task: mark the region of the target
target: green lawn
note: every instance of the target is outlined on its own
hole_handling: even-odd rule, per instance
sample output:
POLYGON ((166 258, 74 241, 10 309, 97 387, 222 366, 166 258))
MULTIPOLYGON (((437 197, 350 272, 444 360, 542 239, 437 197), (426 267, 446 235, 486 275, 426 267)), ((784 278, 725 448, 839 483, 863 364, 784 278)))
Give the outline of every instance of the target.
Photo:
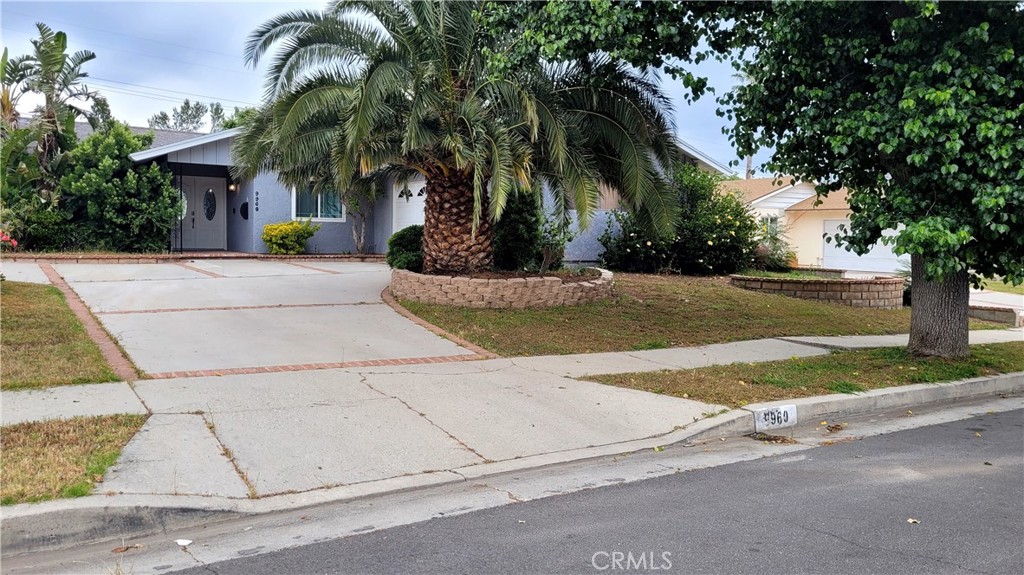
POLYGON ((1024 296, 1024 284, 1016 286, 997 280, 987 280, 984 284, 984 289, 999 292, 1015 294, 1024 296))
MULTIPOLYGON (((617 298, 609 301, 579 306, 524 310, 468 309, 408 302, 401 303, 413 313, 446 330, 498 354, 508 356, 562 354, 634 350, 697 345, 782 336, 815 335, 865 335, 905 333, 909 331, 910 309, 888 310, 857 308, 748 291, 728 285, 728 279, 664 275, 615 274, 617 298)), ((973 321, 972 327, 1005 327, 973 321)))
POLYGON ((735 408, 753 403, 839 393, 854 393, 872 389, 911 384, 950 381, 1024 370, 1024 342, 972 346, 970 357, 962 360, 924 359, 911 357, 904 348, 888 348, 835 352, 830 355, 751 364, 743 363, 697 369, 595 376, 586 379, 617 386, 696 400, 735 408))
POLYGON ((0 286, 0 355, 0 387, 6 390, 69 384, 117 381, 118 379, 104 359, 98 347, 88 336, 81 324, 67 305, 61 292, 52 286, 6 281, 1 281, 0 286))
POLYGON ((111 415, 96 417, 77 417, 72 419, 22 423, 0 427, 3 440, 3 464, 0 468, 0 503, 6 505, 88 495, 95 484, 102 481, 107 469, 116 462, 122 449, 146 421, 146 417, 139 415, 111 415))

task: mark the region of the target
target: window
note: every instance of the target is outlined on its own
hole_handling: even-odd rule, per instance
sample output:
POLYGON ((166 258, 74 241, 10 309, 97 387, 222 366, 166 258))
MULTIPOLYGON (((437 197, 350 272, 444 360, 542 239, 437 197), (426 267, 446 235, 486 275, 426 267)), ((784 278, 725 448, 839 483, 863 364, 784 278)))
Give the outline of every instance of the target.
POLYGON ((311 188, 300 190, 293 190, 293 219, 335 220, 344 221, 347 214, 338 194, 313 192, 311 188))

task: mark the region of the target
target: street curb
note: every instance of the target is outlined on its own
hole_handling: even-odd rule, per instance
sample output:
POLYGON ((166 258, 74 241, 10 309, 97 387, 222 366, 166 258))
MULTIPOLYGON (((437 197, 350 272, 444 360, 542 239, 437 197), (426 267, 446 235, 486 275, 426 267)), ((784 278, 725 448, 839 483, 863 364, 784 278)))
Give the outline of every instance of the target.
POLYGON ((11 506, 0 509, 3 523, 1 546, 4 555, 52 550, 122 537, 126 540, 207 522, 347 501, 450 484, 481 481, 498 475, 595 460, 678 444, 691 444, 754 433, 754 410, 780 405, 796 405, 799 422, 803 423, 920 407, 930 404, 989 396, 1024 392, 1024 371, 952 382, 921 384, 875 390, 857 394, 840 394, 749 405, 723 414, 711 416, 665 434, 631 441, 476 465, 453 470, 432 472, 300 493, 274 495, 259 499, 236 499, 217 497, 160 495, 94 495, 81 498, 11 506))

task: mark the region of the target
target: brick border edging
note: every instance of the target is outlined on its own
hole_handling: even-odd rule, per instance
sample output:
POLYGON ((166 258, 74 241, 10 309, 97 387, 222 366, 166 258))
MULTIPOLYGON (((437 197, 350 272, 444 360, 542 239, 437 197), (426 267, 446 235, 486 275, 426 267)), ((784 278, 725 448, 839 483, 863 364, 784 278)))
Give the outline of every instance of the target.
POLYGON ((98 347, 102 355, 116 376, 128 383, 140 379, 140 373, 111 336, 91 312, 84 302, 63 278, 55 271, 50 263, 42 262, 38 265, 54 287, 61 291, 69 307, 82 324, 88 336, 98 347))
POLYGON ((904 279, 899 277, 877 277, 870 279, 840 278, 775 278, 733 274, 729 276, 731 286, 761 293, 767 293, 857 307, 876 309, 899 309, 903 307, 903 293, 904 279))
POLYGON ((417 316, 405 308, 394 298, 390 292, 391 288, 389 284, 381 293, 381 299, 390 307, 405 318, 435 334, 450 340, 450 341, 473 352, 482 359, 496 359, 502 357, 451 333, 417 316))
POLYGON ((150 379, 169 379, 274 373, 366 367, 377 367, 445 363, 454 363, 468 361, 477 361, 481 359, 478 355, 467 355, 415 357, 390 359, 354 360, 356 361, 281 365, 233 368, 149 373, 146 376, 150 379))

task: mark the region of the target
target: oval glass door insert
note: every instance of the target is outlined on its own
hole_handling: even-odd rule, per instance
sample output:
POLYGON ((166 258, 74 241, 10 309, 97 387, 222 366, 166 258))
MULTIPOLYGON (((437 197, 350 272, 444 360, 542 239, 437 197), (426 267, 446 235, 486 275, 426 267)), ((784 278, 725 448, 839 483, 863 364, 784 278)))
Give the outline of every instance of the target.
POLYGON ((203 207, 205 216, 208 221, 212 221, 216 213, 217 206, 216 203, 216 197, 212 189, 208 189, 204 194, 203 203, 203 207))

